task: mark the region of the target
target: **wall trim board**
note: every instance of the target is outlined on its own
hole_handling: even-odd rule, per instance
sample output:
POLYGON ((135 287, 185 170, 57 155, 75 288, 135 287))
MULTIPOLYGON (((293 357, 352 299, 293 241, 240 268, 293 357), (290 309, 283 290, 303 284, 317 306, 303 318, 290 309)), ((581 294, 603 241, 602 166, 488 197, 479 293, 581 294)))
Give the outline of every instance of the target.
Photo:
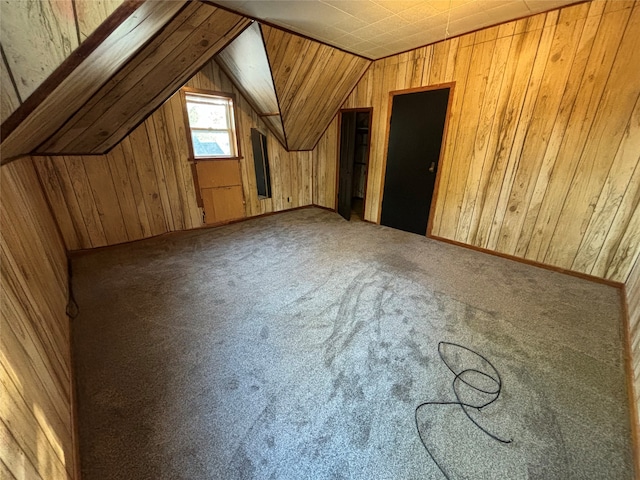
MULTIPOLYGON (((301 207, 304 208, 311 208, 309 207, 318 208, 327 211, 336 213, 337 211, 337 209, 314 204, 311 205, 306 207, 301 207)), ((280 212, 275 212, 278 213, 280 212)))
POLYGON ((465 248, 483 253, 511 260, 521 263, 568 275, 617 288, 621 289, 624 285, 623 283, 575 271, 570 270, 524 258, 464 243, 435 235, 430 234, 426 237, 441 242, 447 243, 465 248))
POLYGON ((432 220, 436 202, 440 180, 440 173, 442 169, 442 163, 446 146, 446 142, 451 113, 452 108, 456 82, 454 81, 432 85, 416 87, 405 89, 389 91, 386 127, 384 142, 384 147, 381 167, 380 190, 380 199, 378 203, 377 224, 380 224, 384 194, 384 189, 388 156, 388 147, 390 132, 393 102, 395 95, 401 95, 448 88, 450 89, 449 94, 441 147, 439 156, 434 189, 431 201, 426 233, 430 233, 432 228, 432 220))
POLYGON ((106 38, 110 35, 140 7, 144 4, 146 0, 125 0, 122 4, 60 65, 54 71, 2 124, 0 128, 0 135, 3 139, 8 137, 18 126, 21 122, 27 118, 80 64, 96 50, 106 38))
POLYGON ((631 316, 627 296, 627 289, 625 284, 620 286, 621 300, 622 304, 624 355, 628 398, 629 398, 632 450, 635 473, 635 478, 640 478, 640 419, 638 416, 638 407, 636 404, 636 386, 634 380, 635 378, 633 366, 633 353, 631 333, 631 316))

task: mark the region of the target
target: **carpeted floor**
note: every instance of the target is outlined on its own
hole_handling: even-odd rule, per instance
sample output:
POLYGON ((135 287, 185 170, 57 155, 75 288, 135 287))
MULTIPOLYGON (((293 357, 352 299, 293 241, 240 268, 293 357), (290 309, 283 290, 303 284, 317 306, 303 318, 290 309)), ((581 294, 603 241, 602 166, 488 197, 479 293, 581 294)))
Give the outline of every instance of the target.
MULTIPOLYGON (((136 479, 445 479, 419 438, 451 479, 632 479, 629 415, 622 352, 621 302, 617 289, 371 224, 345 221, 336 214, 318 209, 301 209, 213 229, 191 231, 76 255, 73 260, 73 286, 80 313, 73 323, 83 480, 136 479), (469 412, 476 422, 498 437, 513 440, 508 444, 497 442, 478 429, 456 405, 428 405, 418 410, 419 435, 414 418, 415 408, 424 401, 454 401, 453 375, 438 355, 438 341, 456 342, 483 354, 501 374, 502 390, 497 401, 483 410, 469 412)), ((449 346, 446 357, 455 370, 472 367, 486 372, 486 365, 449 346)), ((468 382, 490 384, 490 379, 473 373, 468 382)), ((464 401, 473 394, 463 390, 464 401)))

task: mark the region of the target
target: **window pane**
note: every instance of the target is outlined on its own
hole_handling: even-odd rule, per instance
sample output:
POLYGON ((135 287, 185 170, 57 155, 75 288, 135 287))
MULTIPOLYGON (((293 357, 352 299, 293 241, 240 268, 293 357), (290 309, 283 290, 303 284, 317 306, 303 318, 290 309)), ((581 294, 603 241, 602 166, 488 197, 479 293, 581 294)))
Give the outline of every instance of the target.
POLYGON ((226 104, 208 104, 187 102, 189 121, 191 128, 227 129, 228 127, 227 121, 226 104))
POLYGON ((231 149, 229 133, 227 132, 192 131, 192 139, 195 157, 231 156, 233 156, 231 149))

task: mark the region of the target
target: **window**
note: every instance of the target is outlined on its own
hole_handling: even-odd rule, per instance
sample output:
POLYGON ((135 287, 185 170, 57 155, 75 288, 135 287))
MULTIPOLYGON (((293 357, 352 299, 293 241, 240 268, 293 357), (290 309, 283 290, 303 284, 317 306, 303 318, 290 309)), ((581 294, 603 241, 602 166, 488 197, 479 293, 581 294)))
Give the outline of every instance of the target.
POLYGON ((194 159, 213 158, 235 158, 239 157, 234 110, 234 101, 232 96, 221 94, 211 94, 192 91, 185 91, 184 96, 189 127, 193 155, 194 159))

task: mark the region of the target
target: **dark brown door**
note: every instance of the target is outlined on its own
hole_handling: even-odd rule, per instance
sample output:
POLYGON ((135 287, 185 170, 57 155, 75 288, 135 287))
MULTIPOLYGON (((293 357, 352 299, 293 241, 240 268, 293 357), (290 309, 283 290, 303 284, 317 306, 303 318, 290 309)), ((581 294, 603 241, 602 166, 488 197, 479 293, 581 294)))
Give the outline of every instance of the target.
POLYGON ((419 92, 395 95, 393 99, 381 217, 381 224, 402 230, 422 235, 426 233, 445 125, 450 88, 445 88, 419 92))

